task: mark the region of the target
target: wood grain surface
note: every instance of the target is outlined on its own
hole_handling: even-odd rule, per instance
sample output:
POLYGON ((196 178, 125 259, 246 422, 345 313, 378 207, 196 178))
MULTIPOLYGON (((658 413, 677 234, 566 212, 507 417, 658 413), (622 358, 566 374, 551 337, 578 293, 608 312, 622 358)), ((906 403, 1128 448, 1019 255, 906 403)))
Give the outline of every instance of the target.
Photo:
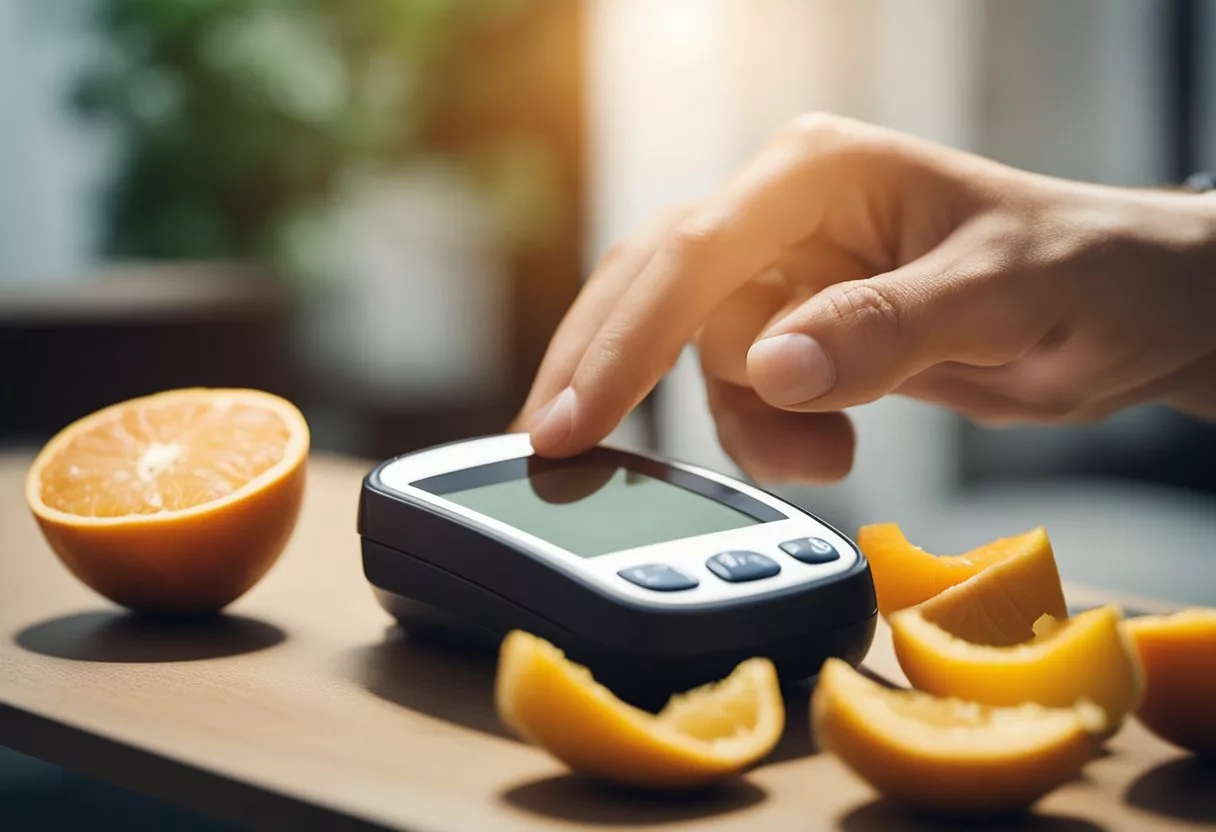
MULTIPOLYGON (((305 509, 293 542, 271 573, 223 617, 203 625, 167 627, 127 616, 81 586, 55 561, 25 509, 21 484, 29 456, 0 456, 0 744, 246 826, 295 829, 379 826, 423 832, 608 828, 726 830, 872 830, 937 828, 932 822, 910 816, 881 799, 829 755, 815 752, 807 723, 807 690, 788 691, 789 726, 773 757, 733 784, 696 797, 661 799, 619 793, 573 778, 541 751, 517 741, 501 728, 492 709, 493 660, 412 643, 376 605, 362 576, 354 517, 364 463, 324 457, 313 458, 305 509)), ((1110 754, 1088 765, 1083 777, 1043 799, 1032 814, 997 827, 1060 832, 1211 828, 1216 821, 1216 774, 1149 735, 1133 720, 1110 743, 1110 754)), ((866 665, 874 672, 901 682, 886 629, 881 627, 866 665)), ((1069 600, 1082 606, 1105 601, 1103 594, 1072 589, 1069 600)))

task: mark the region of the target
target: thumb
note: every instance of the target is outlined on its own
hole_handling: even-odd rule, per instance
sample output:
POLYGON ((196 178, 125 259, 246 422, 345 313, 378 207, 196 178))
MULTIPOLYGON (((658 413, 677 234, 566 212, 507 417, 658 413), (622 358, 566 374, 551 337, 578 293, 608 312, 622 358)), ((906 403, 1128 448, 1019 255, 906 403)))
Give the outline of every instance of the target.
POLYGON ((1029 318, 1010 303, 1003 282, 971 274, 930 273, 923 263, 915 262, 897 270, 867 279, 832 284, 769 327, 750 349, 747 358, 747 377, 758 395, 772 406, 795 411, 832 411, 873 401, 892 391, 914 375, 942 361, 954 360, 983 365, 1004 364, 1035 341, 1039 328, 1024 326, 1029 318))

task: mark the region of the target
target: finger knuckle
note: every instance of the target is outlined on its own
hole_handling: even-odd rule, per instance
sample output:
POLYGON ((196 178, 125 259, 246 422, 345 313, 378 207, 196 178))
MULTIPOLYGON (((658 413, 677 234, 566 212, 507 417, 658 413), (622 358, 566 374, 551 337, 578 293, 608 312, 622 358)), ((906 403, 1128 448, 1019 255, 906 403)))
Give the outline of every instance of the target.
POLYGON ((885 160, 887 154, 876 152, 882 143, 868 126, 845 117, 825 112, 812 112, 797 117, 787 124, 782 134, 783 140, 795 148, 804 165, 819 166, 829 164, 835 169, 856 170, 856 166, 880 164, 885 160))
POLYGON ((837 481, 848 473, 848 466, 832 463, 827 467, 823 467, 822 461, 816 460, 816 466, 807 465, 803 461, 783 455, 756 453, 754 449, 736 447, 735 453, 728 452, 741 469, 757 483, 772 485, 807 484, 818 484, 837 481))
MULTIPOLYGON (((757 482, 772 482, 780 479, 780 474, 774 467, 771 460, 763 455, 756 455, 746 439, 747 433, 746 426, 737 424, 738 420, 728 412, 715 413, 717 419, 716 432, 720 448, 740 469, 757 482)), ((718 409, 725 411, 730 410, 724 406, 718 409)))
POLYGON ((897 338, 905 334, 906 323, 897 300, 888 289, 868 281, 861 281, 853 283, 838 284, 824 291, 823 300, 832 318, 844 328, 869 333, 886 332, 897 338))
POLYGON ((656 211, 651 217, 651 221, 662 225, 666 225, 671 223, 680 221, 689 216, 696 206, 695 202, 687 201, 680 201, 671 203, 656 211))
POLYGON ((756 482, 763 485, 774 485, 788 482, 788 476, 782 464, 766 458, 749 456, 737 451, 730 456, 748 476, 756 482))
POLYGON ((708 255, 715 247, 721 235, 719 224, 712 222, 686 219, 677 224, 668 235, 664 245, 670 255, 680 261, 695 261, 708 255))
POLYGON ((1079 411, 1084 402, 1076 383, 1061 377, 1053 375, 1042 377, 1025 386, 1019 397, 1038 421, 1064 421, 1074 417, 1079 411))
POLYGON ((590 369, 599 374, 609 374, 626 366, 626 351, 628 340, 623 326, 606 326, 593 344, 594 349, 590 358, 590 369))
POLYGON ((1075 415, 1076 406, 1063 401, 1057 402, 1038 402, 1030 404, 1027 409, 1032 415, 1033 421, 1045 424, 1066 424, 1075 415))
POLYGON ((819 485, 837 482, 849 475, 854 463, 852 442, 841 442, 830 449, 818 443, 812 453, 810 449, 801 452, 780 452, 772 450, 767 456, 770 481, 790 484, 819 485))
POLYGON ((815 143, 838 141, 847 133, 848 120, 836 114, 823 111, 813 111, 796 116, 787 124, 785 129, 786 135, 800 141, 815 143))
MULTIPOLYGON (((608 267, 618 264, 639 248, 639 240, 644 239, 647 228, 651 228, 661 235, 670 227, 676 226, 676 233, 680 232, 677 224, 688 218, 696 207, 693 202, 677 202, 665 206, 653 212, 648 218, 638 235, 624 238, 615 242, 599 260, 593 278, 608 267)), ((696 230, 688 230, 687 235, 691 237, 697 236, 696 230)), ((686 240, 675 243, 676 246, 688 244, 686 240)))
POLYGON ((1027 411, 1011 407, 994 408, 988 407, 963 406, 957 408, 958 412, 969 421, 983 428, 990 429, 1002 429, 1013 428, 1028 425, 1037 421, 1033 415, 1027 411))
POLYGON ((816 485, 833 483, 844 479, 852 470, 854 463, 854 458, 852 453, 841 453, 821 455, 812 462, 805 462, 799 466, 795 478, 797 482, 810 485, 816 485))
POLYGON ((602 274, 604 269, 617 263, 622 260, 628 250, 628 245, 625 240, 621 240, 612 245, 604 254, 599 263, 599 268, 591 274, 591 279, 595 279, 602 274))

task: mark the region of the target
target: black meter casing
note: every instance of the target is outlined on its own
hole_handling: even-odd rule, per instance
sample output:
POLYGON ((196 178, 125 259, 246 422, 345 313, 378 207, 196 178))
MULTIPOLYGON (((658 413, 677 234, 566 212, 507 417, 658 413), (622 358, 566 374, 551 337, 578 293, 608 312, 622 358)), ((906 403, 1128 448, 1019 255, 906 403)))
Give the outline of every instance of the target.
MULTIPOLYGON (((666 696, 727 676, 739 662, 758 655, 772 659, 783 682, 815 676, 825 659, 836 656, 858 666, 871 645, 877 621, 876 595, 867 561, 849 540, 855 560, 843 571, 818 580, 724 601, 670 605, 657 595, 654 601, 623 596, 567 570, 555 569, 528 546, 434 500, 387 486, 380 477, 390 460, 373 469, 364 479, 358 514, 364 572, 378 601, 408 632, 496 650, 506 633, 519 628, 553 643, 621 697, 639 704, 660 703, 666 696)), ((654 466, 654 459, 637 457, 654 466)))

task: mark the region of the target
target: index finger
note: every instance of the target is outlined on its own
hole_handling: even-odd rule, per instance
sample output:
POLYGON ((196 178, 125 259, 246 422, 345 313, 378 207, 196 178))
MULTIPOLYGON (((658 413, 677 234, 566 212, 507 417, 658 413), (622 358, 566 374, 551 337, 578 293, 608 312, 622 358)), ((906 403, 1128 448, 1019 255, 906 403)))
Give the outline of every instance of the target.
POLYGON ((777 258, 784 249, 814 233, 823 221, 833 194, 839 192, 843 173, 834 163, 842 149, 857 148, 850 121, 817 117, 800 121, 777 137, 751 163, 673 229, 598 330, 581 357, 567 386, 541 414, 531 431, 532 444, 538 455, 565 456, 583 451, 605 438, 673 365, 686 345, 723 300, 777 258))
POLYGON ((538 409, 550 401, 568 384, 588 346, 630 284, 650 260, 666 235, 668 229, 688 215, 692 206, 675 205, 655 213, 638 229, 611 249, 596 267, 560 323, 551 339, 526 400, 508 430, 524 429, 538 409))

